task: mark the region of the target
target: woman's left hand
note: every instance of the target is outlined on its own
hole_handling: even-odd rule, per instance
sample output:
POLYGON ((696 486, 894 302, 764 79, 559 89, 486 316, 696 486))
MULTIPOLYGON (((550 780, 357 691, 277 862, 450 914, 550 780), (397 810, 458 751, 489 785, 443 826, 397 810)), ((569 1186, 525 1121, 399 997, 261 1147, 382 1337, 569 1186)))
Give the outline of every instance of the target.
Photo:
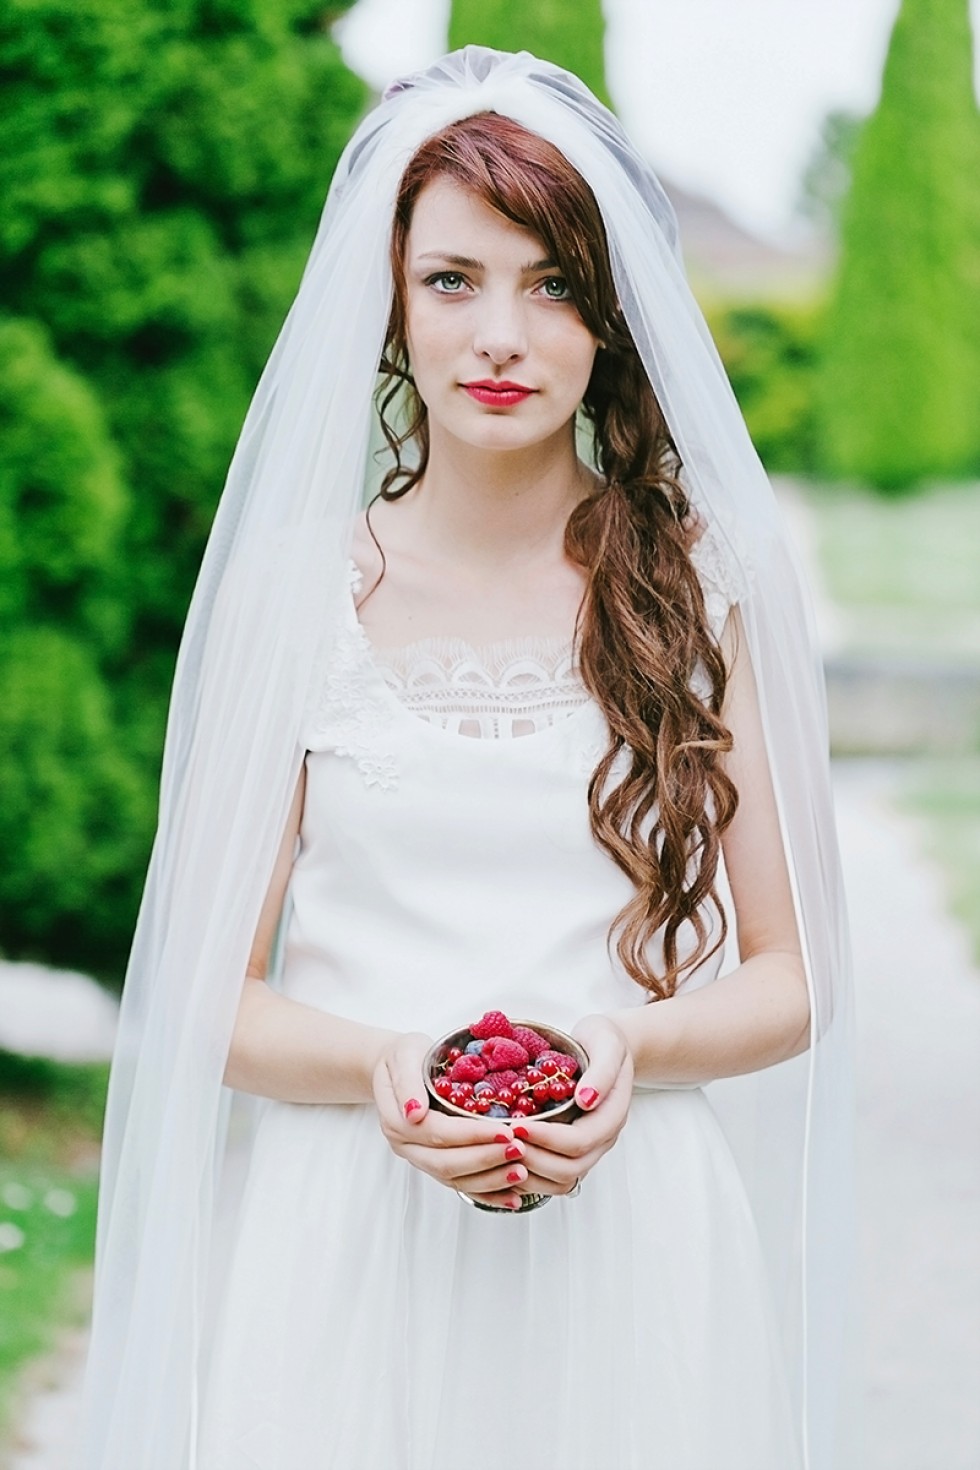
POLYGON ((589 1054, 589 1065, 576 1085, 575 1100, 584 1113, 570 1124, 550 1123, 543 1119, 528 1118, 511 1124, 514 1135, 525 1143, 524 1161, 529 1177, 516 1188, 516 1192, 556 1195, 569 1194, 616 1142, 628 1116, 633 1087, 633 1059, 623 1031, 610 1017, 599 1014, 584 1018, 571 1032, 589 1054))

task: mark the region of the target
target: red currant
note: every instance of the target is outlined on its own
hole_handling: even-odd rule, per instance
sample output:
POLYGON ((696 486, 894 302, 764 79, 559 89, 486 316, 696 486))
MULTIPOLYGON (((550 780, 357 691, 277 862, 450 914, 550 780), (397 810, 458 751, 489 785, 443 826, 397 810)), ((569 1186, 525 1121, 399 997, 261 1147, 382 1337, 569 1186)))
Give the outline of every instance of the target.
POLYGON ((433 1089, 438 1097, 445 1099, 450 1099, 454 1089, 454 1085, 446 1076, 440 1076, 433 1083, 433 1089))
POLYGON ((545 1077, 550 1077, 556 1076, 561 1069, 560 1064, 553 1058, 544 1058, 539 1065, 539 1069, 545 1077))
POLYGON ((463 1054, 462 1048, 453 1047, 448 1050, 446 1057, 447 1063, 451 1064, 460 1058, 463 1054))

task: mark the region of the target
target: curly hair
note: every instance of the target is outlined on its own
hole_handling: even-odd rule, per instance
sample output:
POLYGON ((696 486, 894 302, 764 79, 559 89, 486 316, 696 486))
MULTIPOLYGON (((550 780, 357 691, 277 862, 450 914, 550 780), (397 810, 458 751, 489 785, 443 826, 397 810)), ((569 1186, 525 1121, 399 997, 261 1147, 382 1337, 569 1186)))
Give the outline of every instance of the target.
POLYGON ((431 179, 448 175, 512 222, 538 235, 563 272, 579 316, 601 343, 581 408, 593 434, 594 459, 606 485, 574 507, 565 530, 565 554, 586 573, 586 587, 574 633, 581 679, 606 716, 611 742, 588 782, 589 817, 594 838, 632 882, 636 894, 614 919, 609 932, 625 971, 658 999, 673 995, 683 974, 717 951, 725 941, 728 926, 716 889, 721 834, 734 816, 738 795, 720 760, 733 744, 721 715, 726 684, 725 659, 708 623, 702 590, 690 553, 699 528, 683 486, 681 461, 617 301, 602 216, 590 187, 555 146, 510 118, 490 112, 470 116, 434 134, 415 152, 400 181, 391 239, 394 297, 381 361, 378 405, 383 432, 394 459, 378 494, 391 501, 406 494, 424 475, 429 453, 427 410, 414 385, 406 345, 404 251, 415 202, 431 179), (661 930, 663 966, 655 971, 649 957, 650 941, 661 930), (400 432, 388 424, 387 411, 401 398, 405 417, 400 432), (704 904, 713 904, 721 925, 711 946, 704 904), (403 466, 400 451, 409 441, 418 449, 415 467, 403 466), (682 957, 679 938, 686 923, 695 941, 682 957))

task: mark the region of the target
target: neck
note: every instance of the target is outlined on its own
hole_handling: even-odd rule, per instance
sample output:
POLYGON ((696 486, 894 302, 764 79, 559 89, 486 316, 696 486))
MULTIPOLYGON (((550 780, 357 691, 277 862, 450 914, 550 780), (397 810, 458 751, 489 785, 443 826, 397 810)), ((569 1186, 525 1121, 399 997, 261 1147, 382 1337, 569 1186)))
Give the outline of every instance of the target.
POLYGON ((596 487, 599 478, 578 459, 572 426, 558 438, 516 451, 478 450, 439 431, 434 425, 425 475, 408 496, 426 543, 436 557, 487 569, 531 563, 563 555, 565 525, 573 507, 596 487))

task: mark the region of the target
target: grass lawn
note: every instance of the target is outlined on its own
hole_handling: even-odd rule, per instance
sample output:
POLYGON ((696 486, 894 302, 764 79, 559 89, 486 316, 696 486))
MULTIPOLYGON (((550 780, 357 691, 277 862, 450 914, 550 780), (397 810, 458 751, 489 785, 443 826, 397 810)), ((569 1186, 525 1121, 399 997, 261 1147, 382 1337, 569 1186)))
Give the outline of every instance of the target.
POLYGON ((58 1326, 84 1312, 84 1294, 78 1284, 90 1267, 94 1247, 98 1148, 108 1071, 106 1066, 61 1065, 44 1059, 25 1058, 0 1050, 0 1435, 8 1429, 16 1405, 18 1377, 25 1363, 51 1346, 58 1326))
POLYGON ((936 656, 980 665, 980 484, 937 486, 917 494, 891 498, 851 488, 802 483, 800 487, 812 515, 817 537, 817 551, 829 594, 846 616, 847 642, 855 648, 910 655, 936 656))
POLYGON ((918 762, 906 781, 903 800, 910 811, 924 819, 930 849, 945 871, 951 907, 969 928, 975 962, 980 966, 980 760, 978 756, 918 762))

